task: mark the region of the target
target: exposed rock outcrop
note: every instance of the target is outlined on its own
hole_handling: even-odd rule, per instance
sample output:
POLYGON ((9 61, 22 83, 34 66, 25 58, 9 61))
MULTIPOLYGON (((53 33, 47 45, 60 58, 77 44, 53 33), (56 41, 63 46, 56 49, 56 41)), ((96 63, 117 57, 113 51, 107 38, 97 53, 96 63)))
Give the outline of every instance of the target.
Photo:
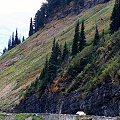
POLYGON ((57 18, 58 20, 64 18, 71 13, 74 15, 74 14, 78 14, 82 12, 83 9, 88 9, 94 7, 96 5, 105 3, 109 1, 110 0, 84 0, 84 5, 80 6, 82 5, 78 5, 74 7, 70 7, 66 8, 60 12, 58 13, 57 13, 57 17, 56 14, 56 13, 53 13, 52 16, 49 17, 47 21, 49 22, 53 20, 53 19, 56 15, 57 18))
POLYGON ((101 87, 97 88, 92 91, 87 95, 86 96, 83 102, 83 106, 82 106, 84 110, 87 114, 101 115, 108 116, 115 116, 120 114, 120 82, 117 80, 111 79, 108 75, 108 78, 103 82, 102 83, 101 87))
POLYGON ((43 97, 37 98, 36 99, 36 95, 35 94, 21 101, 19 105, 17 105, 13 112, 27 112, 42 113, 46 113, 46 112, 50 113, 54 113, 71 114, 75 114, 78 110, 82 110, 88 114, 93 115, 112 116, 118 116, 120 113, 120 84, 118 80, 114 80, 109 77, 108 76, 107 80, 103 81, 100 87, 96 88, 90 92, 82 98, 79 98, 77 94, 79 93, 73 93, 68 96, 65 96, 65 95, 61 93, 57 94, 53 94, 55 95, 48 93, 41 96, 43 97))

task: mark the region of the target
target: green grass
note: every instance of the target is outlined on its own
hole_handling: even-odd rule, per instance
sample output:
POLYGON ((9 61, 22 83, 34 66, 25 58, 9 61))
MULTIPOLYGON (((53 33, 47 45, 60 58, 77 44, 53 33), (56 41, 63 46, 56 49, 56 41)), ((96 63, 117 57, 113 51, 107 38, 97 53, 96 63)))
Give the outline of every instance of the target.
POLYGON ((4 120, 6 115, 4 114, 0 114, 0 120, 4 120))

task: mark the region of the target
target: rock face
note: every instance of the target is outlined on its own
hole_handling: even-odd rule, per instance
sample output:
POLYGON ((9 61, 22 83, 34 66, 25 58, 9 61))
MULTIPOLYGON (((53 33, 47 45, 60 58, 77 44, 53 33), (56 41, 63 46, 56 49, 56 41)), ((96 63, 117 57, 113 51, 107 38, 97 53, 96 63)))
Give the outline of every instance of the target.
POLYGON ((84 5, 85 9, 87 9, 91 8, 95 5, 102 4, 108 2, 110 0, 84 0, 84 5))
POLYGON ((74 15, 74 14, 78 14, 81 13, 84 8, 87 9, 94 7, 96 5, 105 3, 109 1, 110 0, 84 0, 84 5, 80 6, 82 5, 77 5, 76 7, 72 7, 66 8, 61 12, 57 13, 57 17, 55 12, 54 14, 53 12, 53 15, 49 17, 47 21, 49 22, 52 21, 55 16, 56 16, 58 20, 64 18, 71 13, 74 15))
POLYGON ((37 99, 35 94, 33 95, 32 96, 21 101, 19 105, 17 105, 13 112, 22 112, 22 113, 26 112, 30 113, 28 112, 32 113, 30 112, 37 113, 63 113, 61 114, 69 113, 67 114, 76 113, 79 109, 79 100, 77 100, 77 98, 72 95, 71 95, 67 97, 66 97, 63 95, 51 95, 53 94, 49 95, 51 94, 43 95, 42 97, 38 98, 37 99))
POLYGON ((115 116, 120 114, 120 82, 116 80, 112 79, 108 76, 108 78, 103 82, 102 83, 101 87, 95 89, 87 95, 86 96, 83 102, 83 106, 81 106, 87 114, 101 115, 108 116, 115 116))
POLYGON ((76 93, 70 95, 66 97, 63 93, 55 94, 54 95, 49 93, 46 96, 45 94, 41 97, 37 99, 35 94, 21 101, 19 105, 17 105, 13 112, 24 112, 43 113, 54 113, 71 114, 75 114, 77 111, 82 110, 88 114, 90 115, 94 115, 111 116, 118 116, 120 113, 120 82, 116 80, 114 80, 109 77, 108 76, 107 80, 103 81, 100 87, 96 88, 93 90, 88 94, 82 98, 78 98, 78 97, 76 94, 76 93))

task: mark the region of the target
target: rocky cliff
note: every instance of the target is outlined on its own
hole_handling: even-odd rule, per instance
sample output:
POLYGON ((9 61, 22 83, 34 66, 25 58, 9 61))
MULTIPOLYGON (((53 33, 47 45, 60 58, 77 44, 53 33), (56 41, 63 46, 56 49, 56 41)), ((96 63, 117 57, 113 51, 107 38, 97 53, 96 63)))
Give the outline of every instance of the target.
POLYGON ((12 112, 24 112, 43 113, 54 113, 71 114, 75 114, 78 110, 82 110, 88 114, 91 115, 110 116, 118 116, 120 113, 120 82, 117 80, 111 79, 108 75, 108 78, 102 82, 101 86, 100 86, 93 90, 89 93, 82 97, 83 98, 78 97, 79 92, 77 92, 73 93, 68 96, 63 95, 65 94, 60 93, 56 94, 52 94, 48 93, 43 95, 39 98, 38 97, 37 99, 35 94, 21 101, 19 105, 18 104, 12 112))
POLYGON ((106 3, 110 0, 84 0, 84 2, 83 6, 79 5, 78 5, 75 7, 71 6, 73 7, 69 6, 65 8, 63 9, 65 10, 61 10, 63 11, 56 13, 58 14, 54 13, 49 17, 47 21, 49 21, 49 22, 53 20, 54 17, 58 19, 58 20, 64 18, 68 15, 72 13, 74 16, 74 14, 78 14, 82 12, 84 9, 88 9, 94 7, 96 5, 106 3))
POLYGON ((84 100, 81 106, 87 114, 101 115, 108 116, 116 116, 120 114, 120 81, 113 79, 111 79, 108 75, 108 79, 107 77, 106 80, 103 81, 100 87, 93 90, 88 94, 86 95, 84 100))

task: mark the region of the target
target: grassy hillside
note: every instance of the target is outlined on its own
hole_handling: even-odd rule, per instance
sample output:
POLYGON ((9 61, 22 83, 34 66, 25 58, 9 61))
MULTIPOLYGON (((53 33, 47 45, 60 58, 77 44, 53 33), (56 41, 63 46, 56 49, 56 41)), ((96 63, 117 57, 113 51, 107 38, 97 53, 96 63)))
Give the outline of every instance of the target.
MULTIPOLYGON (((95 32, 95 20, 96 20, 98 27, 99 32, 101 35, 103 28, 105 31, 106 37, 105 35, 106 40, 110 39, 110 37, 108 34, 111 13, 114 5, 114 1, 109 1, 111 2, 99 5, 98 5, 88 10, 85 10, 78 15, 69 15, 65 18, 57 21, 56 16, 53 21, 45 25, 45 27, 37 32, 32 36, 22 43, 6 53, 0 57, 0 108, 1 110, 9 106, 9 109, 13 107, 18 103, 25 91, 27 86, 31 84, 31 82, 35 81, 36 77, 38 77, 39 76, 44 64, 47 55, 49 58, 51 51, 52 47, 53 37, 55 37, 57 41, 58 39, 59 44, 64 44, 64 41, 66 41, 68 45, 70 50, 71 50, 72 41, 74 36, 74 31, 76 22, 79 18, 80 23, 84 18, 85 22, 85 32, 87 43, 89 45, 90 45, 93 40, 93 39, 95 32)), ((84 51, 88 50, 92 50, 91 46, 88 46, 78 55, 78 57, 83 55, 84 56, 86 52, 84 51)), ((107 41, 106 44, 107 46, 107 41)), ((67 88, 70 89, 72 88, 67 88)))

